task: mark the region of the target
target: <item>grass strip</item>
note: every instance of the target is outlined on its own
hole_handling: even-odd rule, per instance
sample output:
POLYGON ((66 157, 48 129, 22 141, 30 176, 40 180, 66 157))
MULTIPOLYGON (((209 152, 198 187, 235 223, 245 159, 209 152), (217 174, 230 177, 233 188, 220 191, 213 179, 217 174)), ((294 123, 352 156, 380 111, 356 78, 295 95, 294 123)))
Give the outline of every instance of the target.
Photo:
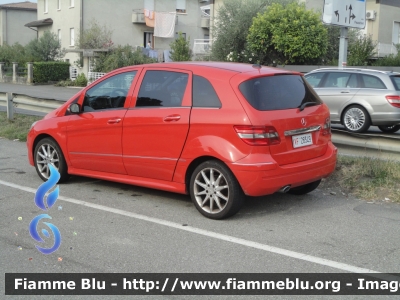
POLYGON ((396 202, 400 202, 400 162, 392 160, 378 158, 347 156, 339 155, 335 172, 325 181, 323 186, 337 187, 346 192, 351 193, 362 199, 368 200, 381 201, 387 199, 396 202))
POLYGON ((11 140, 18 139, 21 141, 26 141, 27 135, 32 123, 43 118, 38 116, 31 116, 19 114, 14 114, 14 120, 11 121, 7 119, 7 112, 0 112, 0 137, 6 138, 11 140))

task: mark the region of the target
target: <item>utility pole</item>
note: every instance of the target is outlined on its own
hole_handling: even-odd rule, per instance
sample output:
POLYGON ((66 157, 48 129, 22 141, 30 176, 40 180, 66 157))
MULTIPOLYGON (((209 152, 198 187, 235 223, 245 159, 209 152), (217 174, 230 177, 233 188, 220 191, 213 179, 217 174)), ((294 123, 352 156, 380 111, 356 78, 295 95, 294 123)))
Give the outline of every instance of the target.
POLYGON ((338 67, 342 69, 347 66, 347 59, 348 39, 348 27, 341 27, 340 30, 340 39, 339 52, 339 56, 338 67))

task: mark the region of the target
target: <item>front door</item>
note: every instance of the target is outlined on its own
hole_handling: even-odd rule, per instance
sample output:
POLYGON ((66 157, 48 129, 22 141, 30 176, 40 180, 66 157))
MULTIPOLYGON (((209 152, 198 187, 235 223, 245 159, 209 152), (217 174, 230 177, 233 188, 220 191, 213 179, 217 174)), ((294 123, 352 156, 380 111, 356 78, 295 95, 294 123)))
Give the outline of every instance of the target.
POLYGON ((132 71, 114 75, 100 82, 87 90, 81 102, 81 114, 72 115, 68 122, 67 129, 67 142, 68 154, 73 168, 112 173, 126 174, 122 158, 122 133, 123 119, 127 111, 133 89, 132 83, 137 71, 132 71))

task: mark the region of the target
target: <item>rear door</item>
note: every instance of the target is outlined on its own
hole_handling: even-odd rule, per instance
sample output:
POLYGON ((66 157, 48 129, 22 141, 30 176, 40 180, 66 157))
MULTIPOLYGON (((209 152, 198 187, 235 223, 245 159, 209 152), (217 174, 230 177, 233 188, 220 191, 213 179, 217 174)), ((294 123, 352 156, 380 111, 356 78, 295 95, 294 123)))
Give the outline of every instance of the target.
POLYGON ((133 176, 150 178, 171 181, 178 160, 181 154, 189 129, 189 120, 191 109, 191 88, 192 76, 191 72, 166 68, 151 68, 142 73, 141 80, 141 85, 137 87, 134 93, 133 106, 128 111, 124 119, 122 144, 123 146, 124 164, 128 174, 133 176))
POLYGON ((280 139, 279 143, 268 146, 263 151, 270 153, 275 161, 281 165, 290 164, 316 158, 325 154, 330 137, 330 126, 329 111, 302 76, 291 74, 280 74, 273 76, 259 77, 244 81, 239 85, 239 89, 245 101, 244 106, 253 126, 272 126, 274 131, 278 133, 280 139))

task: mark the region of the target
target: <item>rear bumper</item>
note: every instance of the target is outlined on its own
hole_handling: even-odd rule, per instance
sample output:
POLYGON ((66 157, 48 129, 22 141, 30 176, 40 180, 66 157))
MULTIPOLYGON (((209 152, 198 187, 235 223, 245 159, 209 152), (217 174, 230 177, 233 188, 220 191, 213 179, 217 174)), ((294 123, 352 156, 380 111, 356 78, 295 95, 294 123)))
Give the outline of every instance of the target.
MULTIPOLYGON (((294 187, 300 186, 329 176, 335 170, 337 153, 337 149, 330 141, 326 153, 322 156, 317 158, 297 163, 281 166, 274 162, 271 156, 266 153, 264 162, 246 163, 238 162, 230 164, 229 166, 236 177, 245 194, 251 196, 261 196, 275 193, 283 187, 287 185, 294 187)), ((251 160, 251 155, 246 158, 246 162, 251 160)))

